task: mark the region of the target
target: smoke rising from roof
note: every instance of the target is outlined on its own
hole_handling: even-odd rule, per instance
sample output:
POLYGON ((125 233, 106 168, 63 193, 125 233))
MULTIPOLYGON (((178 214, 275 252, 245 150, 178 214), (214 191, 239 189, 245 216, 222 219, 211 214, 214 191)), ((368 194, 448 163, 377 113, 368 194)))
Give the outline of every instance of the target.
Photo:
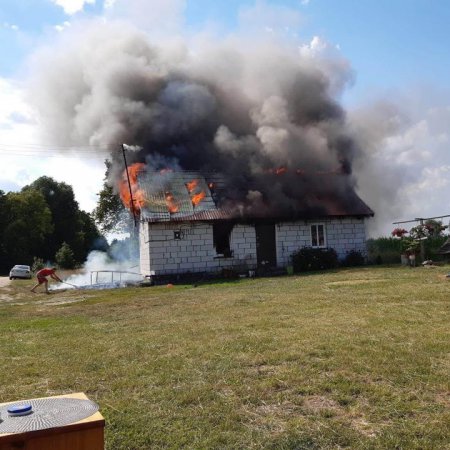
POLYGON ((339 210, 351 211, 356 181, 351 169, 354 159, 361 153, 354 134, 336 97, 353 75, 347 63, 335 55, 326 59, 316 58, 305 50, 276 40, 244 41, 234 38, 218 42, 198 42, 191 48, 182 43, 152 43, 146 34, 124 23, 95 21, 81 23, 68 32, 59 49, 39 54, 39 66, 34 82, 33 97, 50 138, 57 144, 100 147, 111 153, 114 168, 111 181, 114 186, 123 169, 119 151, 123 142, 131 145, 130 162, 145 162, 155 169, 170 168, 222 173, 228 187, 226 204, 250 209, 266 207, 267 213, 292 214, 332 214, 339 210))

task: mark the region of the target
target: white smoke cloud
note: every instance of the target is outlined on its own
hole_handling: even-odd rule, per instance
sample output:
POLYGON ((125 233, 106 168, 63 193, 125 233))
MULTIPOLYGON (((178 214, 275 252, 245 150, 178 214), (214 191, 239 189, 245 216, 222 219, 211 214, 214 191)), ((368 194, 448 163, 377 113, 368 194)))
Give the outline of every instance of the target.
POLYGON ((241 7, 239 14, 240 29, 246 33, 251 34, 255 33, 257 34, 265 31, 276 32, 282 35, 293 35, 303 21, 303 17, 298 10, 282 5, 278 5, 261 0, 257 0, 254 4, 241 7))
POLYGON ((17 31, 19 30, 19 26, 15 24, 11 24, 7 22, 2 23, 4 24, 0 24, 0 28, 3 28, 15 31, 17 31))
POLYGON ((300 45, 299 49, 301 56, 311 58, 317 57, 330 48, 330 44, 325 41, 325 40, 318 36, 314 36, 309 43, 305 43, 300 45))
POLYGON ((123 144, 123 148, 124 146, 125 150, 135 152, 139 151, 143 149, 142 147, 137 145, 133 145, 123 144))
POLYGON ((358 176, 360 194, 372 207, 377 213, 371 225, 371 232, 375 235, 388 235, 392 229, 392 222, 398 220, 408 220, 417 217, 431 217, 450 214, 450 197, 448 193, 450 158, 448 150, 448 124, 450 120, 450 95, 442 91, 439 96, 440 107, 436 105, 432 89, 420 91, 392 94, 389 101, 375 102, 350 112, 351 123, 358 129, 361 147, 365 148, 360 160, 356 161, 355 170, 358 176))
POLYGON ((325 64, 312 58, 302 58, 297 48, 272 40, 242 42, 238 37, 223 41, 212 40, 197 46, 168 46, 160 42, 156 44, 134 27, 115 22, 90 21, 68 31, 59 50, 40 55, 38 67, 33 71, 35 83, 32 94, 50 138, 61 145, 86 146, 109 149, 115 163, 110 180, 122 173, 122 161, 117 156, 122 144, 136 145, 144 148, 132 157, 136 161, 175 160, 183 170, 220 171, 233 189, 227 204, 237 208, 253 208, 257 205, 249 205, 249 190, 263 194, 267 204, 266 213, 290 214, 312 208, 324 210, 328 207, 313 200, 326 186, 338 204, 351 202, 354 180, 345 166, 350 166, 355 148, 343 144, 352 141, 342 109, 333 97, 336 81, 346 79, 347 67, 337 65, 333 72, 324 69, 325 64), (275 190, 267 179, 268 170, 287 165, 291 175, 278 179, 275 190), (318 173, 341 173, 339 177, 330 175, 325 186, 319 179, 318 173), (298 168, 308 175, 308 182, 295 180, 298 168))
POLYGON ((66 289, 71 285, 82 288, 101 287, 109 288, 123 285, 125 283, 142 281, 143 279, 139 272, 139 262, 129 260, 119 261, 111 259, 106 253, 98 251, 93 251, 88 256, 87 260, 84 265, 81 273, 72 275, 64 281, 70 284, 60 283, 54 286, 53 289, 66 289))
POLYGON ((25 94, 20 84, 6 79, 0 78, 0 153, 4 170, 0 172, 0 183, 3 190, 16 190, 22 185, 30 181, 28 167, 22 163, 28 159, 24 158, 17 158, 16 154, 19 150, 24 151, 23 144, 28 144, 28 149, 37 141, 39 134, 39 129, 33 111, 27 103, 25 98, 25 94), (9 170, 5 170, 6 166, 9 170))
MULTIPOLYGON (((349 148, 349 154, 355 153, 353 173, 358 182, 358 192, 377 214, 372 229, 373 234, 387 233, 391 221, 413 215, 436 215, 437 209, 444 214, 450 209, 445 193, 447 168, 450 164, 447 147, 449 136, 447 126, 450 115, 449 102, 435 106, 432 97, 420 104, 409 94, 388 97, 390 101, 379 100, 349 111, 347 116, 340 113, 337 98, 355 82, 355 75, 348 61, 337 46, 316 35, 307 43, 299 43, 295 32, 304 20, 297 10, 260 1, 240 9, 241 30, 221 39, 200 33, 186 38, 184 23, 185 0, 105 0, 106 19, 82 23, 72 28, 59 47, 53 46, 44 59, 40 53, 41 64, 33 94, 52 139, 77 145, 112 146, 125 141, 132 145, 146 141, 142 126, 157 142, 195 128, 214 115, 218 100, 227 119, 220 118, 211 134, 211 145, 219 154, 237 158, 260 151, 274 162, 310 163, 312 158, 320 162, 328 161, 328 169, 339 163, 339 155, 330 153, 330 142, 340 137, 339 128, 349 132, 359 145, 359 151, 349 148), (316 112, 326 105, 327 113, 339 121, 322 117, 312 127, 299 112, 304 108, 311 112, 315 103, 324 99, 336 101, 335 105, 324 102, 316 112), (189 77, 190 83, 165 82, 181 75, 189 77), (149 107, 155 92, 161 93, 155 108, 149 107), (300 66, 304 84, 298 82, 295 74, 300 66), (292 157, 294 147, 300 156, 292 157), (184 42, 173 37, 184 36, 184 42)), ((261 169, 260 161, 250 156, 248 163, 253 173, 261 169)))
POLYGON ((144 30, 154 37, 159 36, 164 36, 168 37, 172 34, 181 32, 184 24, 184 12, 186 5, 186 0, 108 0, 104 3, 106 16, 109 20, 122 20, 133 24, 140 29, 144 30))
POLYGON ((65 13, 68 15, 72 15, 78 12, 83 10, 84 6, 87 4, 93 4, 97 1, 95 0, 52 0, 55 4, 63 8, 65 13))
POLYGON ((330 81, 330 91, 333 96, 338 96, 346 89, 351 87, 355 81, 355 75, 350 63, 342 54, 338 45, 333 44, 319 36, 314 36, 310 41, 299 46, 299 53, 302 58, 315 64, 320 65, 321 70, 324 72, 330 81))
POLYGON ((63 32, 66 29, 71 26, 71 23, 67 21, 64 21, 62 24, 56 25, 54 27, 55 30, 59 32, 63 32))
POLYGON ((104 172, 103 158, 99 155, 95 160, 90 157, 87 161, 73 153, 61 159, 58 148, 56 148, 43 138, 42 129, 34 111, 27 102, 27 92, 21 84, 0 78, 0 154, 3 167, 8 169, 0 171, 0 186, 3 191, 15 191, 34 181, 40 176, 49 176, 59 181, 63 181, 75 187, 76 196, 81 208, 88 211, 92 210, 96 205, 97 199, 96 192, 100 191, 104 172), (84 174, 80 183, 80 173, 84 174))

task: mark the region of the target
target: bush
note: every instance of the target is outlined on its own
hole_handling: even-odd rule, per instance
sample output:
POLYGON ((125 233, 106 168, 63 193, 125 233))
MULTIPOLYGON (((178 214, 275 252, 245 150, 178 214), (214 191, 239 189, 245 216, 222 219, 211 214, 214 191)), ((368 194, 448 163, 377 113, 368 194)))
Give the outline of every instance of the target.
POLYGON ((365 264, 365 259, 363 255, 359 251, 355 250, 350 250, 346 255, 343 261, 342 260, 342 265, 346 267, 352 267, 361 266, 365 264))
POLYGON ((383 238, 371 239, 367 240, 368 259, 371 264, 379 264, 400 263, 400 256, 403 250, 402 247, 402 239, 391 238, 381 237, 383 238))
POLYGON ((74 253, 68 244, 64 242, 61 247, 57 252, 55 256, 55 259, 59 267, 63 269, 71 269, 75 268, 75 262, 74 253))
MULTIPOLYGON (((414 247, 417 254, 420 252, 420 243, 416 242, 411 238, 404 238, 400 239, 396 238, 389 238, 384 237, 380 238, 367 240, 368 257, 369 263, 374 264, 382 263, 387 264, 393 263, 400 264, 400 255, 414 247)), ((439 249, 444 243, 449 236, 439 236, 437 237, 429 237, 424 241, 425 251, 425 258, 428 259, 438 260, 443 259, 442 256, 437 253, 439 249)))
POLYGON ((338 266, 338 260, 336 251, 331 248, 323 248, 325 249, 317 248, 305 247, 293 253, 292 258, 292 264, 295 272, 314 271, 330 269, 334 268, 338 266))
POLYGON ((38 257, 34 257, 33 260, 32 266, 31 268, 34 273, 44 268, 44 263, 43 259, 38 257))
POLYGON ((438 252, 441 247, 447 240, 449 236, 439 236, 437 237, 430 238, 425 241, 425 258, 435 260, 442 260, 446 258, 438 253, 438 252))

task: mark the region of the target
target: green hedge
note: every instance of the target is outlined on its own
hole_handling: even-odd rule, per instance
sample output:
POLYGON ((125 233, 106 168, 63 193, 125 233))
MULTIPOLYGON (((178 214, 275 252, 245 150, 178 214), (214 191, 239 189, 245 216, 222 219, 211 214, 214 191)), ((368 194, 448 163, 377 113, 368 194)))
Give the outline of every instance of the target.
POLYGON ((293 267, 295 272, 314 271, 336 268, 338 265, 338 258, 335 250, 331 248, 324 248, 322 249, 318 248, 304 247, 292 254, 292 261, 293 267))
MULTIPOLYGON (((368 261, 373 264, 380 263, 386 264, 393 263, 399 263, 401 254, 403 249, 402 240, 397 238, 390 238, 383 237, 375 239, 370 239, 367 241, 368 261)), ((437 252, 447 239, 447 236, 442 236, 438 237, 431 237, 424 241, 425 245, 425 258, 438 261, 444 259, 442 256, 437 253, 437 252)))

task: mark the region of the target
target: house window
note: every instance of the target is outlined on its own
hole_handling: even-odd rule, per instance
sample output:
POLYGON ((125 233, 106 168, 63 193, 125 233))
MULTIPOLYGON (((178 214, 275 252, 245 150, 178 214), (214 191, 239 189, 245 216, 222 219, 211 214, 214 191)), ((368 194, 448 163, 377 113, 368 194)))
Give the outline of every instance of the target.
POLYGON ((323 224, 312 224, 311 227, 311 246, 314 247, 325 247, 326 245, 325 234, 325 225, 323 224))
POLYGON ((217 223, 213 224, 213 243, 216 250, 216 254, 219 256, 228 257, 232 257, 232 252, 230 246, 230 238, 233 225, 234 224, 226 223, 217 223))

